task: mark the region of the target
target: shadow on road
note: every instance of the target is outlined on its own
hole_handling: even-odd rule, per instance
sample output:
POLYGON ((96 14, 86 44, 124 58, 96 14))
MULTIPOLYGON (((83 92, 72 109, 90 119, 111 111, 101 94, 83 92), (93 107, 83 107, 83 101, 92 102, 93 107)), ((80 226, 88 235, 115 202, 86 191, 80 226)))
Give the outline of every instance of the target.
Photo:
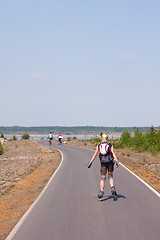
POLYGON ((123 199, 127 198, 123 195, 119 194, 117 194, 117 200, 115 200, 113 196, 112 195, 110 196, 103 196, 102 202, 105 201, 110 200, 108 199, 113 199, 113 201, 116 201, 121 198, 125 198, 123 199))

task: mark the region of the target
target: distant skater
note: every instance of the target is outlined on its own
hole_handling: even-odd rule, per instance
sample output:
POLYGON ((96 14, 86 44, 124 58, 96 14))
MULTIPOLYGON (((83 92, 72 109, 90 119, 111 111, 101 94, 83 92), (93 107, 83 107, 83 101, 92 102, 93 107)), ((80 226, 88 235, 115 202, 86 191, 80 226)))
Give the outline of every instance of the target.
POLYGON ((62 144, 62 140, 63 138, 61 132, 58 136, 58 144, 62 145, 60 144, 62 144))
POLYGON ((104 188, 106 179, 106 175, 108 171, 108 178, 110 186, 111 192, 114 198, 117 199, 117 193, 116 191, 113 176, 114 166, 115 162, 116 164, 117 169, 119 167, 119 163, 115 154, 114 149, 112 144, 108 142, 108 135, 104 133, 103 132, 101 143, 98 145, 97 146, 94 154, 93 155, 91 160, 88 165, 88 168, 90 168, 92 164, 98 153, 99 151, 99 155, 101 166, 100 170, 101 174, 100 186, 100 190, 98 194, 98 199, 101 200, 104 194, 104 188))
POLYGON ((53 136, 52 132, 50 132, 48 136, 49 141, 49 145, 51 145, 52 144, 53 136))

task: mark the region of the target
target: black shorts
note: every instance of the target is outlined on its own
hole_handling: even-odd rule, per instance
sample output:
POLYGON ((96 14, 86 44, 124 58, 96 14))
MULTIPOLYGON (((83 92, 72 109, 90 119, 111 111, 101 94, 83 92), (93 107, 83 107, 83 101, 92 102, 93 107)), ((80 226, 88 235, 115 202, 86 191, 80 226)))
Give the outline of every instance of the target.
POLYGON ((109 172, 113 172, 114 170, 114 161, 112 161, 108 163, 101 163, 101 170, 100 168, 101 175, 105 175, 107 172, 108 171, 109 172))

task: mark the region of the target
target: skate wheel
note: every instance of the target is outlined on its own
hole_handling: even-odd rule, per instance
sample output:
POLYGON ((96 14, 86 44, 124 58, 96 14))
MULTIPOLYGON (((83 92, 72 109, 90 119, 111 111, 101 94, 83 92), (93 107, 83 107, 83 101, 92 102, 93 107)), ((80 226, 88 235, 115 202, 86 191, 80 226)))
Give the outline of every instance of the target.
POLYGON ((102 199, 103 198, 98 198, 98 202, 99 200, 101 203, 102 199))
POLYGON ((113 195, 113 197, 116 201, 117 200, 117 196, 115 195, 113 195))

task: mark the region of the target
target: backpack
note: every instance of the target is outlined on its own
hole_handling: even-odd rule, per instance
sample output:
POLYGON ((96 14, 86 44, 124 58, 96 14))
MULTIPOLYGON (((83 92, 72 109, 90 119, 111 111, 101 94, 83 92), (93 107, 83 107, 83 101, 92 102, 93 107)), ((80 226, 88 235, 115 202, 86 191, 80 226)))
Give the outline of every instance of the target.
POLYGON ((110 143, 100 143, 99 146, 99 156, 101 163, 107 163, 113 161, 113 155, 111 151, 112 144, 110 143))
POLYGON ((107 154, 109 151, 109 144, 107 143, 102 143, 100 144, 99 145, 99 154, 103 155, 103 156, 107 154))

